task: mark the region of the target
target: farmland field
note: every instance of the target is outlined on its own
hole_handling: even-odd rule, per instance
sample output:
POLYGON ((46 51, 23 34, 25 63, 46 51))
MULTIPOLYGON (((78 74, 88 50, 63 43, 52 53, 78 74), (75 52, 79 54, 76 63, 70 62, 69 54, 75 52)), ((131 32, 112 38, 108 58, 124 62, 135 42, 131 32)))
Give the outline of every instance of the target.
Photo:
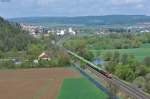
POLYGON ((65 79, 61 89, 60 94, 58 98, 59 99, 108 99, 108 96, 97 88, 91 83, 87 80, 83 78, 78 78, 80 79, 65 79))
POLYGON ((59 91, 63 82, 64 79, 69 78, 80 78, 80 74, 76 71, 70 68, 53 68, 49 69, 32 69, 14 70, 10 70, 0 71, 0 99, 56 99, 59 93, 59 91))
POLYGON ((140 48, 126 49, 118 49, 104 50, 90 50, 96 55, 100 53, 102 53, 102 54, 107 52, 111 52, 118 51, 122 54, 127 53, 125 54, 133 55, 137 58, 135 59, 142 60, 146 57, 149 56, 150 56, 150 44, 143 44, 140 48))

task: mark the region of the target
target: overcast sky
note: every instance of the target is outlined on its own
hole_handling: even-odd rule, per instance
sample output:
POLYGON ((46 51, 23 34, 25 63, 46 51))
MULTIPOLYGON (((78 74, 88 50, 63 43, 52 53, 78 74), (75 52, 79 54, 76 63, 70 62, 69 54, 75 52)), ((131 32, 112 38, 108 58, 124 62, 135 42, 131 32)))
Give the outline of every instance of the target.
POLYGON ((21 17, 40 16, 87 16, 104 15, 121 14, 136 15, 134 14, 143 15, 150 15, 150 1, 148 0, 0 0, 0 16, 7 18, 17 17, 21 17), (5 2, 6 1, 8 2, 5 2))

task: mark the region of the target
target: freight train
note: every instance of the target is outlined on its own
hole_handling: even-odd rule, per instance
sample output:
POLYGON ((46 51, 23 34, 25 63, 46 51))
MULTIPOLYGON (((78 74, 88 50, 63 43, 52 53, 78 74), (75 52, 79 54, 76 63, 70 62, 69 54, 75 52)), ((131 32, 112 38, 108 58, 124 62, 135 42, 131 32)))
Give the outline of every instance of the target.
POLYGON ((112 78, 112 74, 106 71, 92 63, 81 57, 74 53, 69 50, 66 51, 71 55, 72 55, 80 60, 81 60, 86 63, 86 64, 92 68, 106 77, 111 79, 112 78))

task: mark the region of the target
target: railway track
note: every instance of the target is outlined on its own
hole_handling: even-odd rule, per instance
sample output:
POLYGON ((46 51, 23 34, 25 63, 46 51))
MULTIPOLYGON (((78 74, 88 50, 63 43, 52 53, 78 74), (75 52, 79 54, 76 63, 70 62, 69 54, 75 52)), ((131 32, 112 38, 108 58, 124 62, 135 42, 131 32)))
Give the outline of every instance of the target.
POLYGON ((86 66, 87 68, 100 78, 103 78, 106 82, 111 83, 116 86, 120 89, 127 93, 129 93, 127 94, 135 99, 150 99, 150 96, 146 94, 142 91, 137 88, 133 87, 133 86, 126 83, 114 76, 113 75, 112 79, 106 77, 102 74, 98 72, 89 66, 86 66))
POLYGON ((122 87, 123 87, 123 89, 127 91, 129 94, 133 96, 133 94, 135 98, 136 96, 136 99, 150 99, 150 96, 145 94, 145 93, 137 88, 134 87, 129 84, 126 83, 114 76, 112 79, 112 81, 116 82, 117 83, 122 87))

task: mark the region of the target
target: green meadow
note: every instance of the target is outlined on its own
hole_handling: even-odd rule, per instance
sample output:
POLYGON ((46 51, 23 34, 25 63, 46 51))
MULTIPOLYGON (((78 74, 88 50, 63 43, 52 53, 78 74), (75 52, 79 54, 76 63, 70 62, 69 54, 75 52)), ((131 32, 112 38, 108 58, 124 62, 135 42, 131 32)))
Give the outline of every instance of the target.
POLYGON ((95 86, 89 81, 83 78, 78 78, 80 79, 65 79, 62 86, 60 93, 57 99, 108 99, 108 96, 95 86))
POLYGON ((107 52, 113 52, 117 51, 121 53, 122 54, 127 53, 125 54, 134 55, 136 59, 141 60, 142 60, 146 57, 150 56, 150 44, 142 44, 140 48, 126 49, 117 49, 103 50, 93 50, 95 49, 91 50, 95 55, 99 55, 100 53, 103 54, 107 52))

